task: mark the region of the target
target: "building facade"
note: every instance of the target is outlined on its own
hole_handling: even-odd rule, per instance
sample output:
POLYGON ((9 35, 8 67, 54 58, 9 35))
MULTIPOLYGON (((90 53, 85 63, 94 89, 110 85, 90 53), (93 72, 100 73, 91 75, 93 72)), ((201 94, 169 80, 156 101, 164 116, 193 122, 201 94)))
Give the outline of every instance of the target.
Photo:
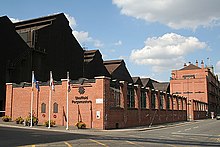
POLYGON ((220 99, 220 87, 218 78, 215 74, 214 76, 213 68, 211 67, 205 66, 203 60, 201 63, 201 67, 198 66, 198 61, 196 61, 196 64, 189 63, 188 65, 185 64, 183 68, 179 70, 173 70, 172 73, 172 77, 170 81, 170 90, 172 94, 183 96, 187 98, 187 102, 188 118, 189 120, 194 119, 205 118, 208 116, 219 113, 220 99))
POLYGON ((220 84, 211 67, 205 67, 203 61, 200 68, 197 61, 195 66, 190 63, 179 70, 173 70, 170 82, 161 83, 155 80, 148 78, 132 77, 126 67, 124 60, 113 60, 103 61, 101 53, 97 50, 84 50, 73 35, 67 19, 63 13, 12 23, 7 16, 0 17, 0 34, 1 46, 6 52, 1 54, 0 77, 0 110, 5 109, 5 115, 8 115, 15 119, 20 116, 24 118, 28 116, 31 111, 39 118, 40 123, 47 121, 49 114, 48 109, 52 112, 50 117, 55 120, 58 125, 66 125, 66 118, 69 117, 69 126, 81 121, 85 122, 88 128, 108 129, 115 128, 121 128, 162 123, 206 118, 220 112, 220 84), (40 81, 40 92, 35 89, 34 94, 33 110, 31 110, 31 104, 30 100, 32 88, 31 87, 31 71, 35 71, 35 77, 40 81), (49 106, 49 71, 53 71, 53 76, 56 81, 56 90, 52 92, 51 106, 49 106), (66 77, 66 71, 69 71, 71 79, 71 91, 67 92, 67 80, 60 80, 66 77), (67 93, 69 97, 67 104, 67 93), (67 106, 69 109, 67 117, 67 106))
MULTIPOLYGON (((151 126, 151 125, 170 122, 182 121, 186 121, 186 98, 174 95, 158 90, 147 87, 140 82, 129 83, 125 81, 121 81, 113 80, 107 77, 97 77, 93 79, 87 79, 81 83, 80 80, 73 80, 70 82, 71 88, 70 92, 68 92, 67 80, 65 79, 55 83, 55 91, 52 91, 51 101, 49 102, 49 94, 50 88, 48 82, 40 84, 40 91, 34 89, 33 109, 32 110, 33 115, 39 118, 39 124, 42 124, 49 119, 49 108, 51 112, 50 118, 55 121, 57 125, 61 125, 65 126, 67 122, 66 119, 68 117, 69 123, 68 125, 73 126, 78 122, 81 121, 85 122, 87 128, 107 129, 118 128, 123 128, 147 125, 151 126), (67 93, 69 99, 67 104, 67 93), (68 105, 68 113, 67 117, 67 105, 68 105)), ((24 118, 28 117, 31 111, 31 93, 32 89, 31 84, 21 87, 20 85, 13 83, 7 83, 6 87, 7 91, 6 104, 6 115, 11 116, 13 121, 20 116, 24 118)))

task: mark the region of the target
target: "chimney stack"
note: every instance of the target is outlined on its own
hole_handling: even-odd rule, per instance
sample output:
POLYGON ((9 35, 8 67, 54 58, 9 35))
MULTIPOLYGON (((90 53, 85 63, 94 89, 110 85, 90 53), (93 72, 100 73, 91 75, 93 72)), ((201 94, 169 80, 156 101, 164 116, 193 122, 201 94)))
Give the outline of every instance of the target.
POLYGON ((201 64, 201 68, 204 68, 204 61, 202 59, 201 64))
POLYGON ((198 68, 198 60, 196 60, 196 65, 198 68))

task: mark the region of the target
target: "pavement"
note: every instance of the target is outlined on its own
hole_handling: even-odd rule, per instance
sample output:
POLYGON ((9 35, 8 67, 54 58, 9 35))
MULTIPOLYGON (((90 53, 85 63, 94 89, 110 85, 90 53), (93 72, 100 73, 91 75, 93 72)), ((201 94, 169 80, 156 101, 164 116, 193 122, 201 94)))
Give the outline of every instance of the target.
POLYGON ((148 126, 142 126, 129 128, 117 129, 107 129, 109 130, 93 129, 89 128, 83 129, 78 129, 77 127, 73 126, 69 126, 67 131, 66 126, 59 126, 57 125, 49 128, 44 126, 44 125, 36 125, 31 127, 29 126, 25 126, 22 124, 16 124, 16 122, 14 121, 6 122, 2 121, 2 119, 0 116, 0 126, 5 127, 10 127, 24 129, 31 129, 38 130, 49 131, 53 131, 69 133, 88 133, 88 134, 92 132, 96 132, 111 131, 121 132, 126 131, 142 131, 156 129, 164 128, 169 127, 181 125, 184 125, 188 123, 192 123, 192 121, 189 122, 189 121, 176 122, 163 124, 148 126))

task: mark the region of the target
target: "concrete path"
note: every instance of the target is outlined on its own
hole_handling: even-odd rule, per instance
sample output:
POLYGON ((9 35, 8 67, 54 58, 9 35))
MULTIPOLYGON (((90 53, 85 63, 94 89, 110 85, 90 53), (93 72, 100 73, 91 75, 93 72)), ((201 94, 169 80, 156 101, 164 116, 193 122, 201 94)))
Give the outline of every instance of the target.
POLYGON ((121 132, 126 131, 141 131, 155 129, 163 128, 176 125, 183 125, 187 123, 193 123, 188 121, 180 122, 171 123, 156 125, 152 125, 151 127, 147 126, 134 127, 130 128, 116 129, 105 130, 97 129, 85 128, 87 129, 78 129, 77 127, 73 126, 69 126, 69 128, 70 129, 66 130, 66 126, 54 126, 50 128, 47 127, 43 125, 39 124, 40 125, 29 127, 31 126, 25 126, 22 124, 16 124, 16 122, 15 121, 7 122, 2 121, 2 118, 0 118, 0 126, 7 127, 11 127, 25 129, 33 129, 40 130, 55 131, 69 133, 85 133, 94 132, 111 131, 117 131, 121 132))

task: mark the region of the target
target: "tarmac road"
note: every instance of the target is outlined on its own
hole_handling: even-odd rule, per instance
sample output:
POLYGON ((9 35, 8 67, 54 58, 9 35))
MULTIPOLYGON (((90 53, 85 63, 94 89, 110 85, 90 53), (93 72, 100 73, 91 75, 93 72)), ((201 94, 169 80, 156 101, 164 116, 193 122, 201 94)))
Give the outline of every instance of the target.
POLYGON ((0 124, 0 146, 8 147, 13 146, 31 146, 33 147, 48 146, 107 146, 111 147, 118 146, 122 147, 133 146, 159 146, 157 147, 166 146, 191 146, 220 146, 220 120, 210 119, 205 120, 201 120, 193 122, 188 122, 165 125, 149 128, 135 128, 131 129, 109 130, 104 131, 100 130, 93 130, 89 129, 83 130, 72 130, 66 131, 65 129, 57 127, 58 128, 50 129, 44 128, 44 129, 25 127, 20 127, 8 125, 8 126, 0 124))

